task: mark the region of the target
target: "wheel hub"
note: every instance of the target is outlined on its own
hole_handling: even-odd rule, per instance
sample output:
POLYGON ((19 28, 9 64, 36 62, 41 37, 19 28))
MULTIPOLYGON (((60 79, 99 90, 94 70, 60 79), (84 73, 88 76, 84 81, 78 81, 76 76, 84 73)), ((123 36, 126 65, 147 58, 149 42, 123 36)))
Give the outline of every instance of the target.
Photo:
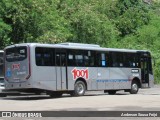
POLYGON ((82 84, 79 84, 77 88, 77 92, 80 94, 82 94, 84 92, 84 88, 82 84))
POLYGON ((133 90, 136 91, 138 90, 138 88, 137 84, 133 84, 132 87, 133 90))

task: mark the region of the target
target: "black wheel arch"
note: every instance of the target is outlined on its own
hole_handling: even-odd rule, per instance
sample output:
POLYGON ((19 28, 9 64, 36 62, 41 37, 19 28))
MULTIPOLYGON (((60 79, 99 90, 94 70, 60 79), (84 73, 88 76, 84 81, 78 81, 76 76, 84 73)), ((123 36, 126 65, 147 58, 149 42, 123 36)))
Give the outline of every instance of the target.
POLYGON ((141 88, 141 82, 139 78, 138 77, 134 77, 132 80, 131 85, 133 82, 137 82, 139 88, 141 88))

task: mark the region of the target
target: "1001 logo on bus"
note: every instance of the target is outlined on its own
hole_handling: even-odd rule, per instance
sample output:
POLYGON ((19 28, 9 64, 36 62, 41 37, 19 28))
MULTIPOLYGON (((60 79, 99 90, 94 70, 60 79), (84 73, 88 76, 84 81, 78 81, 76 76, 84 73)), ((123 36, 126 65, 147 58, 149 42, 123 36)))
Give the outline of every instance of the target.
POLYGON ((80 77, 85 79, 86 80, 90 79, 89 78, 89 73, 88 68, 84 69, 79 69, 75 68, 70 72, 72 72, 73 78, 75 81, 77 78, 81 78, 80 77))

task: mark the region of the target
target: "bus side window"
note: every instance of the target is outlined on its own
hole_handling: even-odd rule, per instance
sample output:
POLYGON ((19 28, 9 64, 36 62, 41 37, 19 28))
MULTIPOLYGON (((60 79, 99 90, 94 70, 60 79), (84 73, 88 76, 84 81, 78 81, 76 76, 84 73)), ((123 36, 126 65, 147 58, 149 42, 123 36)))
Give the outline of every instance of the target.
POLYGON ((54 54, 54 49, 50 48, 37 47, 35 50, 36 65, 39 66, 53 66, 54 64, 54 56, 53 52, 54 54))
POLYGON ((105 53, 101 53, 101 66, 104 67, 106 66, 106 60, 105 53))
POLYGON ((77 66, 83 66, 83 55, 82 54, 80 55, 75 55, 75 61, 77 66))
POLYGON ((123 58, 124 56, 124 66, 130 68, 128 67, 132 67, 132 55, 131 54, 126 52, 126 54, 125 52, 123 58))
POLYGON ((124 67, 124 56, 123 52, 111 52, 111 66, 114 67, 124 67))
POLYGON ((84 51, 83 54, 84 62, 84 66, 89 66, 90 62, 89 64, 89 55, 91 54, 87 54, 90 52, 88 51, 84 51))
POLYGON ((119 65, 118 66, 117 54, 115 52, 111 52, 112 62, 112 67, 118 67, 119 65))
POLYGON ((60 66, 60 54, 56 54, 56 66, 60 66))
POLYGON ((96 65, 98 68, 101 64, 100 65, 101 60, 100 57, 100 53, 96 52, 96 65))
POLYGON ((106 58, 105 53, 97 52, 96 55, 96 62, 99 67, 106 67, 106 58))
POLYGON ((87 54, 91 54, 89 56, 89 63, 91 67, 95 66, 95 52, 93 51, 88 51, 91 52, 87 54))
POLYGON ((36 53, 36 64, 37 66, 41 66, 43 64, 42 61, 42 57, 40 56, 43 56, 39 53, 36 53))
POLYGON ((74 66, 75 65, 74 62, 75 64, 74 59, 74 55, 70 53, 68 55, 68 66, 74 66))
POLYGON ((65 54, 61 54, 61 66, 66 66, 66 55, 65 54))
POLYGON ((93 66, 95 65, 94 56, 95 56, 93 51, 87 51, 89 50, 85 51, 84 52, 84 66, 94 67, 93 66))

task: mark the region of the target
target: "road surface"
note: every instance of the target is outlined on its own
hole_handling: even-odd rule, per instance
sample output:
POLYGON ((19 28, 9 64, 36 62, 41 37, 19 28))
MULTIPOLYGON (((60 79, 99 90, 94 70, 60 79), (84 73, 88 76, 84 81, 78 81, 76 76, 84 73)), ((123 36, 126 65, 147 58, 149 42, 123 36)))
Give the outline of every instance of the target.
MULTIPOLYGON (((104 91, 90 91, 86 92, 85 96, 79 97, 72 97, 68 95, 64 95, 60 98, 50 98, 50 97, 46 95, 34 96, 12 96, 4 97, 0 98, 0 111, 160 111, 160 86, 156 85, 154 88, 146 89, 140 89, 138 93, 139 94, 131 94, 120 91, 115 95, 107 95, 109 94, 102 92, 104 91)), ((133 118, 125 118, 128 119, 135 119, 133 118)), ((93 120, 99 118, 92 118, 93 120)), ((57 118, 60 120, 63 118, 57 118)), ((153 118, 156 119, 160 119, 160 118, 153 118)), ((74 119, 70 118, 70 120, 74 119)), ((81 118, 77 118, 78 120, 81 118)), ((146 118, 144 119, 148 119, 150 118, 146 118)), ((123 118, 118 118, 121 119, 123 118)))

